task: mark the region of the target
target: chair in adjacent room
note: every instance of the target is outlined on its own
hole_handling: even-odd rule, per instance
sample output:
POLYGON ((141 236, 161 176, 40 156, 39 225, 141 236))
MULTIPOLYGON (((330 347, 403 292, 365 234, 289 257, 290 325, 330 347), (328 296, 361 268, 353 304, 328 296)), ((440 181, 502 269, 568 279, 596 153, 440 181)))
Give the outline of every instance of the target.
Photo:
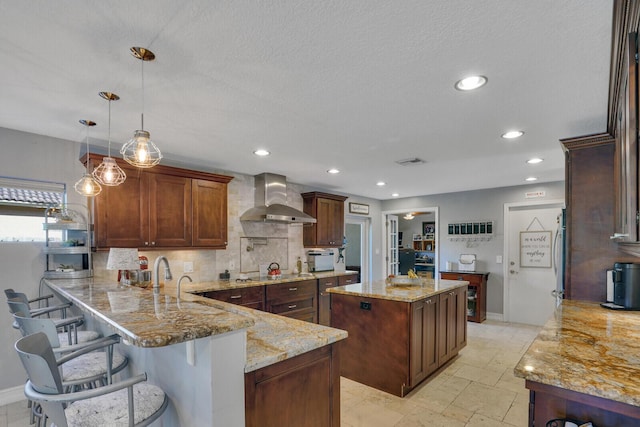
MULTIPOLYGON (((39 332, 22 338, 16 342, 15 347, 29 379, 25 387, 25 394, 27 398, 39 403, 47 416, 59 427, 112 425, 113 426, 125 425, 146 426, 161 416, 168 404, 168 397, 159 387, 146 383, 146 373, 119 382, 94 389, 65 393, 63 382, 58 369, 60 361, 56 359, 46 334, 39 332)), ((70 353, 66 358, 72 358, 74 353, 70 353)))

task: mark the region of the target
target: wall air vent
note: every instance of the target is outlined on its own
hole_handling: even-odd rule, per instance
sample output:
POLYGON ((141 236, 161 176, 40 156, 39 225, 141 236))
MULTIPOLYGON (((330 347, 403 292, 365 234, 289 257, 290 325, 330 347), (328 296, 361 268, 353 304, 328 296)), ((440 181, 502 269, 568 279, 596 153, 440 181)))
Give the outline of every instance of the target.
POLYGON ((412 158, 404 159, 396 161, 396 163, 402 166, 411 166, 415 165, 424 164, 427 162, 417 157, 412 158))

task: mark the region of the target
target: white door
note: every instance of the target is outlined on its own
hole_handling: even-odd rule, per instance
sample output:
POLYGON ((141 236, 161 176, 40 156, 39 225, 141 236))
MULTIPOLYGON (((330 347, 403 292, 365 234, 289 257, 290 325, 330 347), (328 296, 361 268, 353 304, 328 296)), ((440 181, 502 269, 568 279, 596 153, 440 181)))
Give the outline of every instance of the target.
POLYGON ((386 257, 387 263, 387 267, 386 276, 391 275, 389 274, 397 275, 399 266, 398 249, 398 217, 394 215, 387 215, 385 223, 386 227, 387 253, 386 257))
POLYGON ((505 210, 505 226, 507 234, 505 238, 508 247, 507 262, 505 268, 506 279, 505 300, 505 320, 511 322, 539 325, 544 325, 553 313, 556 307, 556 302, 552 292, 556 289, 556 276, 553 263, 553 239, 557 229, 557 217, 561 213, 562 203, 557 204, 545 204, 530 206, 512 206, 505 210))

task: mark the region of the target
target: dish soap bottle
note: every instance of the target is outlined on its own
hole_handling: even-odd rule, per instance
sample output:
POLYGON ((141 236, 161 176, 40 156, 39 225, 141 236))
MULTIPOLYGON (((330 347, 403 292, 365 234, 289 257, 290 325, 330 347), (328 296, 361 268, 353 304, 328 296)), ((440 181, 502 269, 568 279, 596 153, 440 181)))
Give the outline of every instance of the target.
POLYGON ((296 266, 297 272, 298 274, 302 274, 302 262, 300 257, 297 257, 296 266))

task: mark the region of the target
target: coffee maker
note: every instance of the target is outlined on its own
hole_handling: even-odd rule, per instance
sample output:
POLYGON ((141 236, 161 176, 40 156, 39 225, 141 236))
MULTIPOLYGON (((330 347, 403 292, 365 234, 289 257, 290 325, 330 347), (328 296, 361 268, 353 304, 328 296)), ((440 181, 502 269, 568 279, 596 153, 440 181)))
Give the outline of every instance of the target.
POLYGON ((626 309, 631 310, 640 310, 640 263, 633 263, 619 262, 614 264, 613 275, 613 303, 626 309))

